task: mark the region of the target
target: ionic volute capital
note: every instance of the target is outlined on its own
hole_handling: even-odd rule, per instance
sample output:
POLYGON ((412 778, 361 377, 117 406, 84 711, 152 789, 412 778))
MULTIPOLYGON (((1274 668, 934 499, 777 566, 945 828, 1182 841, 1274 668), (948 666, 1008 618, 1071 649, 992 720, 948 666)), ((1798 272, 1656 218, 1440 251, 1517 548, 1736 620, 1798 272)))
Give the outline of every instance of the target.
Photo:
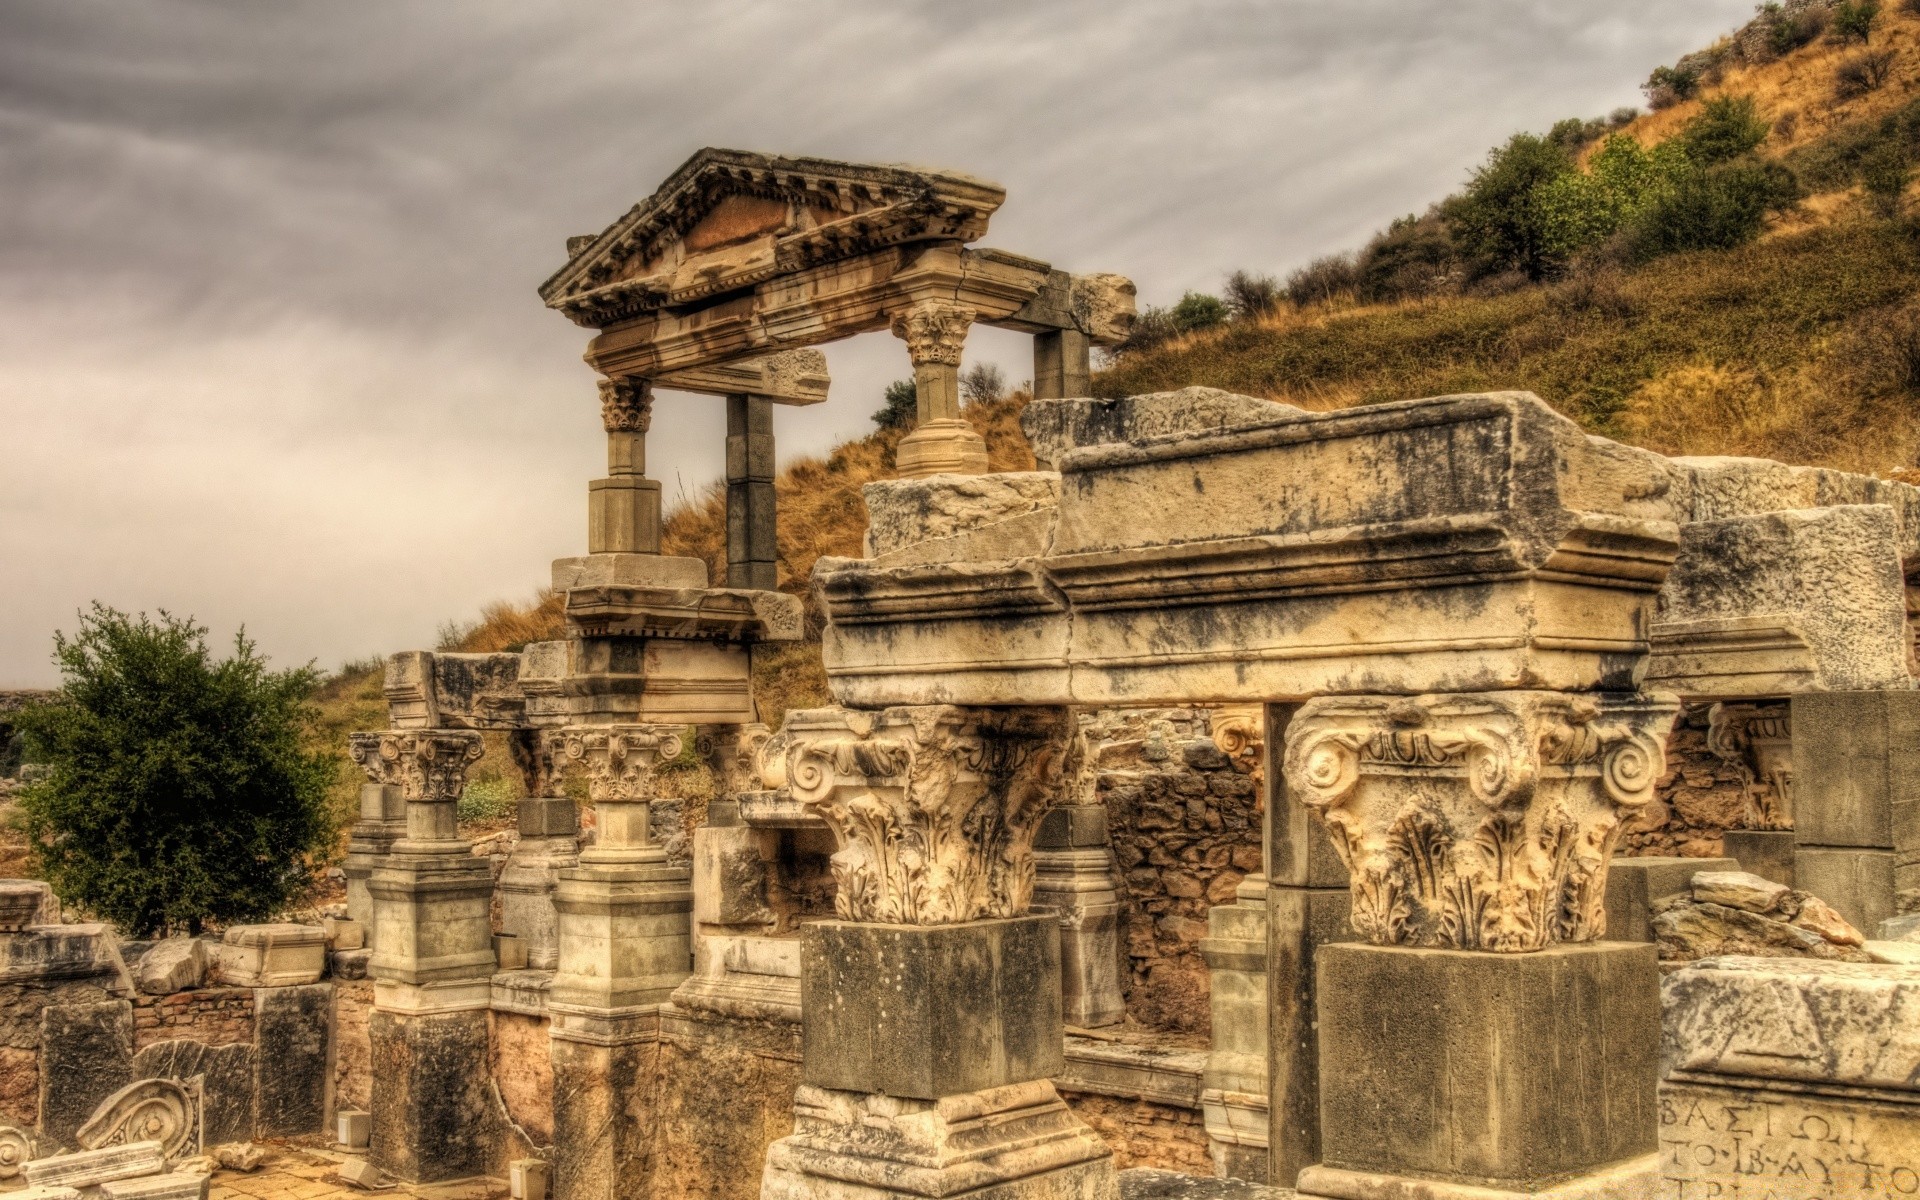
POLYGON ((1213 715, 1210 724, 1211 737, 1215 746, 1232 761, 1236 769, 1252 777, 1257 784, 1264 780, 1265 756, 1265 716, 1262 707, 1219 708, 1213 715))
POLYGON ((409 802, 450 803, 458 800, 464 788, 468 770, 485 752, 481 733, 469 730, 400 730, 349 734, 349 755, 373 783, 401 787, 402 796, 409 802))
POLYGON ((1679 707, 1672 699, 1509 692, 1411 698, 1349 697, 1319 699, 1304 705, 1289 727, 1284 770, 1291 793, 1321 815, 1350 873, 1354 928, 1372 942, 1514 952, 1598 938, 1604 930, 1604 878, 1625 817, 1650 801, 1665 764, 1665 738, 1679 707))
POLYGON ((972 308, 949 301, 923 300, 892 315, 890 325, 892 333, 906 342, 913 366, 937 364, 957 367, 961 361, 965 339, 976 314, 972 308))

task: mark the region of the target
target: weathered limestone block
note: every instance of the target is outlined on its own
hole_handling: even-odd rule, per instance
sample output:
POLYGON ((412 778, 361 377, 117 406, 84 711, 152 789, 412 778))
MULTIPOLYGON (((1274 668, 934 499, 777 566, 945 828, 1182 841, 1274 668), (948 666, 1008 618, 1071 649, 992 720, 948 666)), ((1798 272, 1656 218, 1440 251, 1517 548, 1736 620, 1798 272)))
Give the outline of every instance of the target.
POLYGON ((554 1147, 551 1178, 554 1200, 619 1200, 649 1193, 654 1097, 659 1048, 656 1027, 624 1033, 616 1040, 597 1042, 558 1036, 552 1043, 554 1147))
MULTIPOLYGON (((133 1019, 131 1005, 122 999, 97 1004, 48 1006, 41 1014, 40 1053, 40 1133, 46 1144, 43 1150, 77 1145, 76 1134, 102 1103, 133 1080, 133 1019)), ((65 1184, 65 1178, 37 1177, 29 1173, 28 1183, 65 1184)))
POLYGON ((515 653, 478 654, 408 651, 388 656, 382 689, 388 702, 392 729, 479 729, 510 728, 519 724, 525 715, 526 701, 518 680, 523 656, 515 653))
POLYGON ((483 1010, 406 1016, 377 1009, 369 1017, 374 1081, 369 1159, 380 1170, 402 1181, 424 1183, 467 1178, 485 1174, 490 1158, 492 1127, 487 1091, 487 1019, 483 1010))
POLYGON ((1882 504, 1785 511, 1693 523, 1682 528, 1680 554, 1664 585, 1655 622, 1646 686, 1693 697, 1781 695, 1806 691, 1855 691, 1911 687, 1910 650, 1899 524, 1894 510, 1882 504))
POLYGON ((1213 908, 1209 914, 1209 935, 1200 945, 1209 969, 1211 1032, 1201 1102, 1216 1175, 1264 1183, 1267 1179, 1271 1116, 1268 1095, 1269 1017, 1268 940, 1270 935, 1264 885, 1259 904, 1243 902, 1213 908))
POLYGON ((1039 915, 938 926, 875 925, 841 921, 815 922, 804 927, 803 948, 803 1080, 816 1087, 930 1100, 1056 1076, 1063 1070, 1058 923, 1049 915, 1039 915))
POLYGON ((1896 1196, 1920 1190, 1920 1042, 1913 1033, 1920 1007, 1920 968, 1731 957, 1707 960, 1669 975, 1661 983, 1664 1019, 1660 1123, 1662 1197, 1765 1195, 1785 1200, 1847 1200, 1896 1196))
MULTIPOLYGON (((637 587, 676 590, 705 589, 709 582, 707 566, 703 559, 655 554, 619 553, 603 553, 552 560, 551 583, 553 590, 561 593, 580 587, 637 587)), ((526 669, 526 654, 523 650, 522 671, 526 669)))
POLYGON ((1053 472, 1026 472, 954 478, 878 481, 862 488, 869 515, 864 553, 891 566, 916 562, 987 561, 1025 557, 1043 553, 1059 502, 1060 477, 1053 472))
POLYGON ((118 937, 111 927, 98 923, 34 926, 21 931, 0 932, 0 982, 21 983, 92 982, 118 996, 134 993, 130 974, 118 950, 118 937))
POLYGON ((803 1084, 796 1097, 795 1132, 769 1147, 761 1200, 814 1200, 818 1197, 973 1196, 1030 1200, 1105 1200, 1118 1196, 1110 1151, 1068 1111, 1049 1081, 1039 1080, 995 1089, 928 1100, 828 1090, 803 1084))
POLYGON ((136 985, 144 994, 167 995, 204 985, 209 963, 205 945, 198 937, 183 937, 168 938, 157 943, 142 954, 132 973, 136 985))
POLYGON ((579 815, 575 801, 557 794, 560 786, 552 759, 551 739, 535 731, 522 731, 535 736, 516 738, 516 755, 528 777, 528 796, 517 804, 518 839, 495 885, 500 897, 502 932, 520 939, 525 948, 529 968, 553 971, 558 963, 558 915, 553 899, 559 871, 577 865, 579 852, 579 815))
POLYGON ((219 976, 226 986, 275 988, 314 983, 321 979, 326 969, 326 935, 322 927, 284 923, 229 927, 219 948, 219 976))
MULTIPOLYGON (((1318 953, 1323 1163, 1302 1173, 1298 1185, 1303 1197, 1449 1196, 1443 1185, 1489 1188, 1498 1196, 1534 1193, 1566 1180, 1624 1167, 1642 1186, 1651 1185, 1660 1018, 1653 947, 1603 943, 1557 946, 1524 956, 1357 945, 1325 946, 1318 953), (1398 1190, 1368 1183, 1369 1178, 1430 1181, 1431 1193, 1404 1182, 1398 1190)), ((1589 1194, 1649 1195, 1649 1190, 1589 1194)))
POLYGON ((154 1043, 136 1052, 131 1073, 141 1079, 202 1080, 201 1111, 205 1146, 248 1141, 255 1135, 256 1060, 254 1043, 210 1046, 198 1041, 176 1040, 154 1043))
POLYGON ((263 988, 255 992, 257 1135, 269 1137, 300 1136, 326 1130, 333 1059, 331 1043, 334 993, 332 984, 313 984, 305 986, 263 988))
POLYGON ((0 880, 0 933, 19 932, 39 923, 40 914, 51 891, 50 885, 36 880, 0 880))
POLYGON ((97 1193, 105 1200, 207 1200, 211 1176, 209 1172, 181 1170, 137 1178, 110 1181, 97 1185, 97 1193))
POLYGON ((157 1140, 143 1140, 36 1159, 25 1164, 23 1173, 29 1186, 85 1188, 116 1180, 153 1175, 164 1171, 166 1159, 163 1145, 157 1140))
POLYGON ((1304 704, 1287 729, 1286 773, 1290 792, 1325 819, 1351 878, 1354 928, 1374 944, 1439 946, 1514 952, 1602 936, 1607 870, 1624 815, 1648 802, 1663 768, 1665 736, 1679 708, 1675 700, 1627 696, 1582 697, 1551 693, 1488 693, 1450 696, 1325 698, 1304 704))
POLYGON ((1612 941, 1648 943, 1654 941, 1653 917, 1655 903, 1665 898, 1689 891, 1697 874, 1704 872, 1738 872, 1740 864, 1730 859, 1649 857, 1614 857, 1608 875, 1605 897, 1605 939, 1612 941))
POLYGON ((662 388, 732 397, 746 395, 784 405, 803 406, 825 402, 831 382, 825 355, 817 350, 792 350, 753 359, 703 366, 657 376, 655 382, 662 388))
POLYGON ((1904 560, 1920 558, 1920 488, 1888 480, 1827 468, 1793 465, 1762 459, 1731 457, 1679 457, 1670 461, 1685 474, 1678 484, 1688 510, 1688 521, 1705 522, 1790 510, 1882 504, 1893 511, 1897 523, 1899 556, 1904 560))
POLYGON ((1651 605, 1678 547, 1677 471, 1659 456, 1593 438, 1525 393, 1433 398, 1326 414, 1225 394, 1188 405, 1176 394, 1111 401, 1036 401, 1022 419, 1062 470, 1060 500, 1049 536, 991 550, 1000 557, 941 561, 948 550, 931 544, 917 561, 821 559, 815 577, 830 616, 823 652, 837 700, 873 708, 900 703, 1032 704, 1257 701, 1299 695, 1556 688, 1632 690, 1642 669, 1651 605))

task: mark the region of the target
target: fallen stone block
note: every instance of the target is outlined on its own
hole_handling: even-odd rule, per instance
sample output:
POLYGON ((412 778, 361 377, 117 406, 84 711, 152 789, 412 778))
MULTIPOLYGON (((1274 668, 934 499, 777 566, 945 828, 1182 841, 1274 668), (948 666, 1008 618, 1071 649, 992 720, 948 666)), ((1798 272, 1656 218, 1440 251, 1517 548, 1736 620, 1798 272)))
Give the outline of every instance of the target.
POLYGON ((370 1114, 364 1111, 354 1110, 341 1110, 336 1113, 337 1123, 336 1139, 339 1145, 352 1149, 366 1149, 370 1140, 370 1114))
POLYGON ((209 1189, 210 1174, 175 1171, 169 1173, 103 1182, 94 1189, 100 1200, 206 1200, 209 1189))
POLYGON ((358 921, 342 918, 326 917, 322 922, 322 928, 329 946, 333 951, 350 951, 363 948, 365 944, 365 927, 358 921))
POLYGON ((520 1159, 509 1163, 509 1183, 511 1200, 546 1200, 548 1185, 548 1163, 540 1159, 520 1159))
POLYGON ((315 983, 321 979, 326 967, 326 932, 318 927, 284 923, 233 927, 227 930, 219 952, 221 979, 230 986, 249 987, 279 987, 315 983))
POLYGON ((159 1141, 143 1141, 33 1160, 24 1165, 23 1172, 29 1185, 83 1188, 117 1180, 158 1174, 165 1169, 166 1162, 162 1145, 159 1141))
POLYGON ((77 1188, 50 1185, 30 1187, 5 1193, 8 1200, 80 1200, 82 1194, 77 1188))
POLYGON ((366 1160, 355 1158, 342 1164, 338 1172, 338 1177, 342 1182, 354 1187, 366 1190, 374 1190, 391 1186, 381 1171, 366 1160))
POLYGON ((1692 896, 1697 902, 1718 904, 1752 913, 1772 912, 1791 891, 1785 886, 1746 872, 1734 871, 1704 871, 1694 874, 1691 883, 1692 896))
POLYGON ((1875 963, 1903 966, 1920 966, 1920 943, 1904 941, 1866 941, 1863 948, 1875 963))
POLYGON ((205 944, 198 938, 180 937, 167 939, 155 944, 142 955, 132 969, 134 983, 141 992, 152 995, 167 995, 203 986, 209 965, 205 944))
POLYGON ((249 1142, 218 1145, 210 1152, 218 1165, 227 1169, 245 1172, 255 1171, 265 1162, 266 1152, 260 1147, 249 1142))

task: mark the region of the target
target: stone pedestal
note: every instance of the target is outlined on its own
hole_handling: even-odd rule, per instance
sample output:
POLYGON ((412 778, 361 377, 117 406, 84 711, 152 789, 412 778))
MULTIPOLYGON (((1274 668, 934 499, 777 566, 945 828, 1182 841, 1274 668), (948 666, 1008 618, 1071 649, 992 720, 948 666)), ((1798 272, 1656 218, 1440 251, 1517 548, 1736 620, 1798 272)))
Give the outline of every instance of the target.
POLYGON ((1652 924, 1652 904, 1665 897, 1689 891, 1693 874, 1703 871, 1737 871, 1744 868, 1732 858, 1710 859, 1648 856, 1644 857, 1616 857, 1609 870, 1605 900, 1606 922, 1604 937, 1609 941, 1647 943, 1655 942, 1652 924))
POLYGON ((631 553, 658 554, 660 549, 661 484, 645 476, 645 437, 649 428, 652 398, 649 382, 636 378, 603 379, 600 384, 603 421, 608 440, 608 477, 589 483, 588 549, 591 555, 631 553))
POLYGON ((1790 888, 1798 887, 1796 868, 1797 854, 1795 833, 1789 830, 1726 830, 1722 838, 1724 856, 1738 862, 1740 869, 1790 888))
POLYGON ((1920 968, 1778 959, 1726 957, 1693 963, 1663 979, 1663 1077, 1659 1089, 1659 1192, 1661 1200, 1764 1197, 1774 1200, 1874 1200, 1920 1193, 1920 1058, 1909 1015, 1920 1000, 1920 968))
POLYGON ((346 879, 346 900, 349 918, 361 924, 365 931, 365 947, 377 947, 377 931, 373 919, 373 904, 369 883, 373 871, 390 851, 393 844, 405 835, 405 802, 399 787, 370 782, 361 786, 359 818, 352 826, 343 868, 346 879))
POLYGON ((527 950, 527 967, 540 970, 555 970, 559 960, 558 913, 553 900, 559 872, 577 866, 579 821, 576 803, 565 797, 529 797, 518 802, 518 840, 496 884, 501 896, 501 925, 504 933, 521 939, 527 950))
POLYGON ((378 1169, 399 1180, 424 1183, 484 1176, 489 1166, 491 1114, 487 1096, 488 1064, 487 1014, 482 1008, 440 1013, 402 1014, 375 1007, 368 1020, 373 1080, 369 1158, 378 1169))
POLYGON ((1350 1200, 1481 1195, 1459 1189, 1488 1188, 1493 1195, 1536 1195, 1583 1180, 1569 1195, 1605 1195, 1591 1188, 1631 1179, 1652 1195, 1660 1024, 1656 955, 1652 947, 1590 942, 1513 955, 1361 945, 1324 946, 1319 953, 1322 1164, 1300 1174, 1301 1195, 1350 1200))
POLYGON ((647 1011, 611 1018, 572 1013, 555 1013, 551 1046, 554 1143, 551 1180, 554 1200, 619 1200, 647 1194, 655 1059, 659 1051, 657 1006, 647 1011))
POLYGON ((1796 841, 1795 886, 1827 900, 1856 928, 1871 929, 1897 909, 1895 893, 1906 889, 1920 902, 1920 866, 1900 869, 1912 879, 1896 878, 1897 859, 1912 858, 1920 864, 1920 691, 1813 693, 1798 695, 1791 700, 1792 756, 1796 841))
POLYGON ((1047 813, 1035 837, 1035 877, 1033 904, 1053 910, 1059 916, 1063 1017, 1068 1026, 1095 1028, 1120 1022, 1126 1009, 1121 991, 1118 928, 1119 900, 1114 885, 1114 867, 1108 841, 1105 807, 1100 805, 1058 806, 1047 813))

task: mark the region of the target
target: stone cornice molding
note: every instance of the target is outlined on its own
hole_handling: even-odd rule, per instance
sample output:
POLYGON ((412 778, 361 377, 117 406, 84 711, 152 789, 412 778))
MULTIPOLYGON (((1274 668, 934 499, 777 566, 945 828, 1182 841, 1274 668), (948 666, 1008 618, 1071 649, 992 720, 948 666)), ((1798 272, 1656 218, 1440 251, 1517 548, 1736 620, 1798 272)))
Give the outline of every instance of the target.
POLYGON ((1284 770, 1291 793, 1321 815, 1351 876, 1353 928, 1375 944, 1523 952, 1561 943, 1595 940, 1604 933, 1605 874, 1626 815, 1648 803, 1665 765, 1665 735, 1678 711, 1678 701, 1664 697, 1507 692, 1416 697, 1336 697, 1309 701, 1289 725, 1284 770))
POLYGON ((1064 709, 963 709, 946 706, 914 706, 874 712, 830 708, 792 713, 762 753, 762 776, 769 787, 784 788, 805 808, 818 813, 833 832, 840 849, 832 858, 838 916, 850 920, 926 926, 1022 915, 1030 905, 1034 879, 1033 838, 1041 816, 1060 794, 1072 727, 1064 709))
POLYGON ((349 755, 373 783, 399 787, 408 802, 449 803, 459 800, 469 768, 484 754, 483 736, 476 730, 399 730, 395 731, 354 733, 349 735, 349 755))

